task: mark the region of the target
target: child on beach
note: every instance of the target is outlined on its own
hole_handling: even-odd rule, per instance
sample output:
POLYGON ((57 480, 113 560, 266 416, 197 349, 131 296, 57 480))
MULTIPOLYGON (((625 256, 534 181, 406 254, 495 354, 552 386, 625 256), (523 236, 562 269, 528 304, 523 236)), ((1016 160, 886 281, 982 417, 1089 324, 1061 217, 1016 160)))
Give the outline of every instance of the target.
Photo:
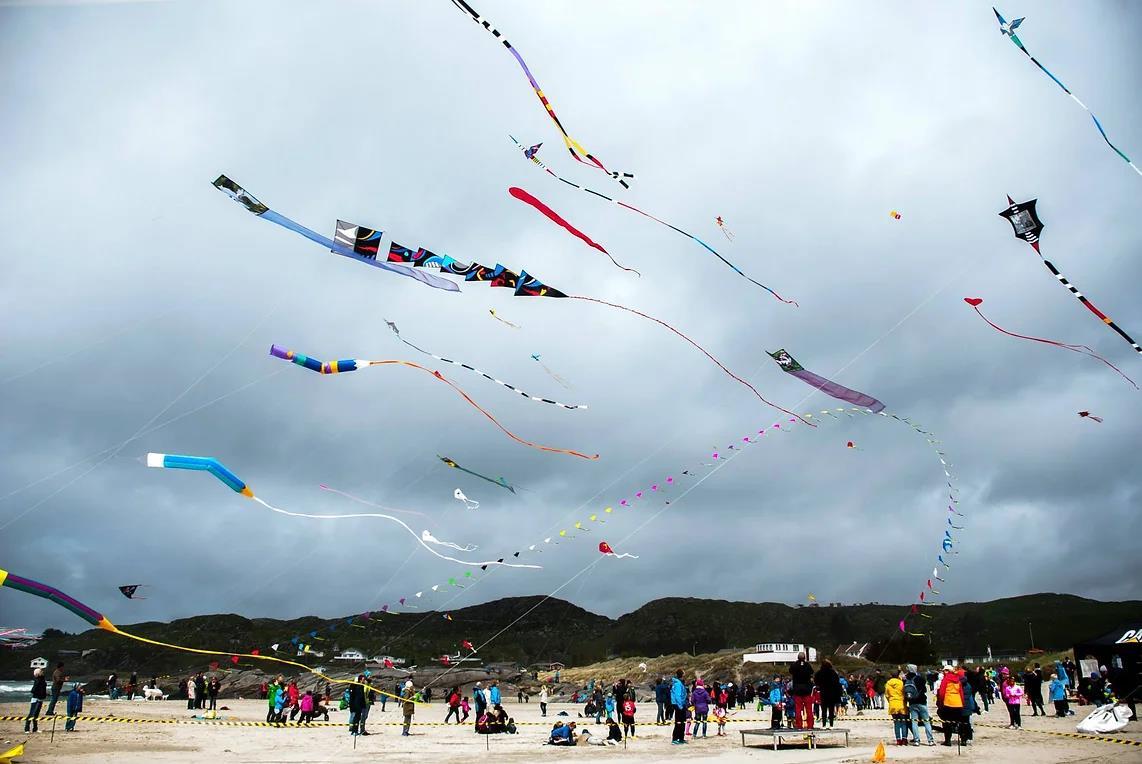
POLYGON ((462 723, 466 721, 469 717, 471 708, 468 696, 464 696, 461 701, 460 708, 462 712, 462 717, 460 721, 462 723))
POLYGON ((315 701, 312 691, 308 691, 299 699, 300 719, 299 723, 305 724, 313 720, 314 714, 315 701))
POLYGON ((622 703, 621 713, 623 726, 623 734, 631 737, 635 737, 635 720, 636 706, 633 691, 630 691, 626 696, 622 703))
POLYGON ((717 736, 726 736, 725 727, 727 719, 727 709, 718 705, 714 710, 714 719, 717 725, 717 736))
POLYGON ((82 710, 84 693, 79 684, 76 683, 67 698, 67 719, 65 725, 65 731, 73 731, 77 720, 76 717, 82 710))
POLYGON ((604 703, 605 715, 608 722, 614 721, 616 708, 615 704, 615 700, 613 696, 608 694, 605 698, 604 703))
POLYGON ((769 701, 772 709, 771 724, 771 729, 780 729, 782 725, 783 696, 780 679, 776 676, 773 683, 770 688, 769 701))
POLYGON ((786 720, 786 726, 792 729, 795 725, 796 716, 795 703, 793 697, 787 690, 782 697, 782 704, 784 708, 786 720))
POLYGON ((1020 702, 1024 696, 1024 692, 1023 688, 1016 684, 1015 677, 1009 674, 1006 677, 1002 690, 1002 695, 1008 711, 1010 720, 1009 729, 1021 729, 1020 708, 1020 702))

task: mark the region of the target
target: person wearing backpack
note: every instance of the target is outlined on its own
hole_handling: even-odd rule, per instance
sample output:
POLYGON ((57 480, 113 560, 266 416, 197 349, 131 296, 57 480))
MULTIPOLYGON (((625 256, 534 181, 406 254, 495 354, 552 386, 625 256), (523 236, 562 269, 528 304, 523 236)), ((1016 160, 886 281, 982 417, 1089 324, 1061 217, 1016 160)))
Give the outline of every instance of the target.
POLYGON ((928 709, 925 682, 925 676, 920 672, 915 664, 908 664, 904 682, 905 701, 908 707, 913 739, 911 745, 920 746, 919 724, 923 724, 927 737, 927 746, 935 746, 930 714, 928 709))

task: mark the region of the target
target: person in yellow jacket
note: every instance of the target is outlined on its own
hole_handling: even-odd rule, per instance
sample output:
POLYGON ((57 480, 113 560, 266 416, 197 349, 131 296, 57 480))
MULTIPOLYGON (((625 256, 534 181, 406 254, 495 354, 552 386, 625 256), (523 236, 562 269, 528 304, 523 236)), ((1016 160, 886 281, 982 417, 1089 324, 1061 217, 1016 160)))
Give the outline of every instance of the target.
POLYGON ((907 745, 909 722, 908 710, 906 705, 902 670, 898 668, 885 685, 885 696, 887 704, 887 709, 892 718, 895 736, 896 745, 907 745))

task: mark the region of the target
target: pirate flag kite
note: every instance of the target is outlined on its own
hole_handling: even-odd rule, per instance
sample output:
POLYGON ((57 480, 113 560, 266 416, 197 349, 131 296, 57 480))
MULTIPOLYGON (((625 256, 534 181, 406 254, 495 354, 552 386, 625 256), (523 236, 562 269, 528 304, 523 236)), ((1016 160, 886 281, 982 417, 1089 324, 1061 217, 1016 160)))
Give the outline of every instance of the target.
POLYGON ((144 586, 140 584, 133 585, 118 586, 119 591, 128 599, 146 599, 136 594, 138 589, 144 586))
POLYGON ((1044 264, 1056 279, 1063 285, 1089 310, 1133 347, 1137 353, 1142 354, 1142 347, 1112 320, 1090 302, 1088 298, 1069 282, 1053 264, 1042 255, 1039 245, 1039 238, 1044 226, 1038 217, 1036 211, 1036 199, 1016 204, 1009 195, 1008 198, 1009 207, 998 214, 1007 220, 1012 226, 1015 236, 1029 243, 1043 260, 1044 264))

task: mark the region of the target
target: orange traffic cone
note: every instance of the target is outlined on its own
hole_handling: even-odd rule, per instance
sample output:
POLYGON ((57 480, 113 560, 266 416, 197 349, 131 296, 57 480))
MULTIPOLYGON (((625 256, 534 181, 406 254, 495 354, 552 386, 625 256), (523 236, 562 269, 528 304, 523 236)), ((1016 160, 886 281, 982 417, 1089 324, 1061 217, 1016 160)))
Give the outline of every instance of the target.
POLYGON ((885 747, 883 741, 878 744, 878 745, 870 761, 876 763, 881 762, 885 762, 887 759, 885 747))

